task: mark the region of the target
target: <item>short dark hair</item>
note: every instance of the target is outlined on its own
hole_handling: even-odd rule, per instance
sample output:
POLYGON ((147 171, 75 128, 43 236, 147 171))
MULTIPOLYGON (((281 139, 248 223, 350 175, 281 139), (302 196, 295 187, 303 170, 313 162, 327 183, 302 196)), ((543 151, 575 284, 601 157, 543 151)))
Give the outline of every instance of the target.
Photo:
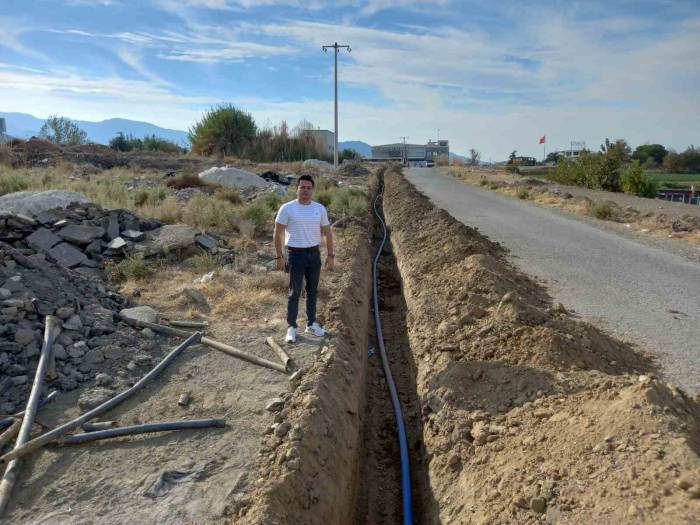
POLYGON ((310 175, 301 175, 297 180, 297 187, 300 185, 301 181, 308 181, 312 184, 312 188, 315 187, 315 183, 312 176, 310 175))

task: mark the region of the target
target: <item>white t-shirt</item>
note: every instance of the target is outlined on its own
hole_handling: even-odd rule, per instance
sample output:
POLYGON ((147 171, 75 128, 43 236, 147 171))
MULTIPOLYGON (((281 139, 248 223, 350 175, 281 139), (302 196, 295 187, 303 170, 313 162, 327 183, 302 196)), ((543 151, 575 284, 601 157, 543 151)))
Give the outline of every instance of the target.
POLYGON ((285 237, 285 245, 290 247, 301 248, 306 248, 320 245, 321 239, 321 227, 330 225, 326 209, 322 204, 312 201, 308 204, 300 204, 297 200, 293 200, 282 205, 277 214, 275 222, 286 226, 285 237))

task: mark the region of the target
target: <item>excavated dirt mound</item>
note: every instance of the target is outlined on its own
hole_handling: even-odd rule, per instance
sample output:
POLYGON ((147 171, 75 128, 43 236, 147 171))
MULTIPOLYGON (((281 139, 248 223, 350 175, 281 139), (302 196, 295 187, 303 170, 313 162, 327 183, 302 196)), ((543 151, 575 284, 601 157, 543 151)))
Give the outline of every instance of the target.
POLYGON ((402 282, 407 311, 406 328, 416 372, 415 384, 421 404, 422 439, 428 464, 429 494, 419 494, 421 513, 418 523, 696 523, 700 512, 700 407, 680 389, 656 378, 652 361, 628 346, 575 319, 560 304, 553 304, 545 291, 506 262, 504 250, 434 206, 399 174, 390 172, 385 175, 384 211, 402 282))

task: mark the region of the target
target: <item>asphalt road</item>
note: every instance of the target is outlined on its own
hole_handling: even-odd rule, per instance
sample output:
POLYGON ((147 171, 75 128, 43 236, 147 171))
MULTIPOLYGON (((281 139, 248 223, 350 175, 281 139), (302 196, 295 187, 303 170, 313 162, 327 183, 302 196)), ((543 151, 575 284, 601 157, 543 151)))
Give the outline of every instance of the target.
POLYGON ((512 262, 527 274, 546 281, 551 297, 617 336, 657 355, 661 369, 668 379, 692 392, 700 392, 700 266, 681 257, 604 230, 565 214, 470 185, 443 174, 438 169, 415 168, 404 171, 408 179, 437 205, 468 226, 475 227, 492 240, 502 243, 513 254, 512 262))

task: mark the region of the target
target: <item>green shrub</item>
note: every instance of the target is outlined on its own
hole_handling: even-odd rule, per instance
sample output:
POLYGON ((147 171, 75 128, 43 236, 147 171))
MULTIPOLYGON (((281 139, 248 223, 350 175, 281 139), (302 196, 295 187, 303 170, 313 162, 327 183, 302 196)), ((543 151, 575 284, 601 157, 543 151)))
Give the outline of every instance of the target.
POLYGON ((519 170, 518 166, 514 165, 507 165, 505 169, 506 169, 506 172, 513 174, 520 174, 520 170, 519 170))
POLYGON ((517 193, 517 197, 524 200, 529 199, 530 195, 528 189, 524 188, 520 188, 517 193))
POLYGON ((251 221, 255 226, 257 232, 261 233, 265 231, 266 227, 271 225, 272 219, 271 212, 268 206, 260 199, 252 202, 243 208, 241 214, 241 218, 251 221))
POLYGON ((8 171, 10 172, 0 173, 0 195, 26 190, 29 186, 29 179, 19 173, 8 171))
POLYGON ((593 189, 601 189, 609 191, 621 191, 620 174, 621 162, 618 156, 612 153, 608 154, 596 153, 597 154, 585 153, 575 160, 561 159, 554 170, 547 174, 547 179, 562 184, 586 187, 593 189))
POLYGON ((207 252, 193 256, 190 260, 192 266, 197 270, 202 272, 206 272, 218 267, 220 264, 220 260, 218 256, 207 252))
POLYGON ((639 161, 635 160, 623 173, 621 178, 622 186, 624 192, 642 197, 655 198, 658 188, 658 182, 647 176, 639 161))
POLYGON ((236 207, 230 203, 204 194, 197 194, 188 202, 186 207, 183 211, 182 218, 183 222, 200 228, 215 227, 225 229, 229 229, 235 226, 238 216, 238 211, 236 207))
POLYGON ((135 206, 140 207, 147 205, 152 206, 156 206, 167 197, 167 191, 161 187, 144 187, 142 186, 137 189, 134 194, 134 202, 135 206))
POLYGON ((123 282, 130 279, 140 280, 151 275, 152 271, 142 257, 137 255, 131 255, 119 262, 107 266, 106 271, 109 280, 115 283, 123 282))
POLYGON ((315 193, 314 199, 326 207, 329 207, 333 199, 333 193, 330 189, 321 190, 316 192, 315 193))
POLYGON ((218 187, 214 194, 215 198, 228 202, 234 205, 239 205, 243 203, 243 200, 238 190, 233 188, 223 187, 218 187))
POLYGON ((611 220, 614 216, 614 212, 613 208, 609 202, 603 201, 593 201, 589 207, 589 211, 592 216, 598 219, 603 220, 611 220))
POLYGON ((480 187, 481 186, 485 186, 489 184, 488 180, 487 179, 482 177, 479 182, 480 187))
POLYGON ((275 193, 269 193, 262 197, 262 201, 271 211, 276 212, 282 203, 282 198, 275 193))
POLYGON ((189 131, 189 139, 194 153, 201 154, 220 154, 232 156, 242 156, 244 150, 250 146, 256 136, 257 127, 252 116, 230 104, 225 104, 209 110, 200 121, 195 124, 189 131))
POLYGON ((352 216, 359 217, 363 217, 367 210, 367 200, 365 194, 360 190, 353 188, 343 188, 338 190, 332 195, 332 200, 329 206, 329 212, 339 217, 352 216))

